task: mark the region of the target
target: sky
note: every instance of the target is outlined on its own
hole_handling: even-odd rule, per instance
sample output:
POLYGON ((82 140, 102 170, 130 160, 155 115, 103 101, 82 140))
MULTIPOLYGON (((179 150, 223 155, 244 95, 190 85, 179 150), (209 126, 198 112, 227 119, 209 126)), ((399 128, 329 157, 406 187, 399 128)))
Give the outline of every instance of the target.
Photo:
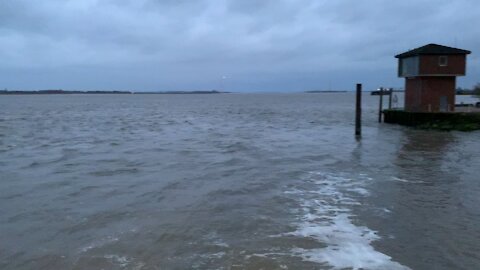
POLYGON ((393 55, 430 43, 435 43, 471 50, 472 54, 468 56, 467 76, 458 79, 457 86, 470 87, 480 81, 480 28, 478 24, 480 8, 477 0, 407 0, 397 1, 373 0, 112 0, 0 0, 0 89, 126 90, 139 91, 214 90, 241 92, 282 92, 314 90, 354 90, 356 83, 363 83, 365 91, 381 87, 403 87, 404 81, 396 76, 397 62, 393 55))

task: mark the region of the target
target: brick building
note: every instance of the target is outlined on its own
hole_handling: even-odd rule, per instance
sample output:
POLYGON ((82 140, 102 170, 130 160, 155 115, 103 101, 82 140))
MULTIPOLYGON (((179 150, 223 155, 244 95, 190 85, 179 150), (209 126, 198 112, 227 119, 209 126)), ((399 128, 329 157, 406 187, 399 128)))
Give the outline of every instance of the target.
POLYGON ((466 55, 472 53, 469 51, 445 46, 434 44, 429 44, 395 56, 398 60, 398 77, 405 77, 405 111, 416 112, 449 112, 454 111, 455 103, 456 77, 466 75, 466 55))

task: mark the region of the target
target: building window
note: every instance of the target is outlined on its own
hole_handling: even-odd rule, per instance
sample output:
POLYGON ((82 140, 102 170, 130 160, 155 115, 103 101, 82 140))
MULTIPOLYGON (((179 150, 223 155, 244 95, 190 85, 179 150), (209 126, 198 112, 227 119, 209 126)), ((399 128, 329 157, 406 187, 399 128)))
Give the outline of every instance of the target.
POLYGON ((439 66, 447 66, 448 64, 448 57, 446 56, 440 56, 439 59, 439 66))

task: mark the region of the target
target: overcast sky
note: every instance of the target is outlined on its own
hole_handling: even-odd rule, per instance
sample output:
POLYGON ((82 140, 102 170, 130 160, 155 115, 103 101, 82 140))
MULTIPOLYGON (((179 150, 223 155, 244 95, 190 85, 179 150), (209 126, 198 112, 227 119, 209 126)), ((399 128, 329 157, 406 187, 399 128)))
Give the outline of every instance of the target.
POLYGON ((293 91, 337 89, 353 90, 356 82, 363 82, 367 90, 381 86, 403 87, 403 80, 396 77, 396 54, 429 43, 437 43, 474 51, 468 58, 467 76, 458 80, 459 86, 470 87, 480 80, 480 6, 477 0, 404 0, 400 1, 370 0, 359 1, 347 0, 148 0, 0 0, 0 89, 85 89, 154 91, 167 90, 204 90, 217 89, 229 91, 293 91))

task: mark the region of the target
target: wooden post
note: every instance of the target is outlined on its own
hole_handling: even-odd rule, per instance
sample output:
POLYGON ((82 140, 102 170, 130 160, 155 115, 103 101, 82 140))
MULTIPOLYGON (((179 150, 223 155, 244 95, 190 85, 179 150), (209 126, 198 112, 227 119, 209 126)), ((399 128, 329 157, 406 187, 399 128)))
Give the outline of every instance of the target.
POLYGON ((389 91, 389 108, 391 111, 392 107, 392 102, 393 88, 390 88, 389 91))
POLYGON ((356 105, 355 124, 355 133, 356 137, 360 137, 361 135, 361 114, 362 110, 361 108, 362 88, 362 84, 357 84, 356 87, 356 105))
POLYGON ((383 98, 384 90, 382 86, 380 89, 379 109, 378 114, 378 122, 381 123, 382 121, 382 116, 383 102, 383 98))

